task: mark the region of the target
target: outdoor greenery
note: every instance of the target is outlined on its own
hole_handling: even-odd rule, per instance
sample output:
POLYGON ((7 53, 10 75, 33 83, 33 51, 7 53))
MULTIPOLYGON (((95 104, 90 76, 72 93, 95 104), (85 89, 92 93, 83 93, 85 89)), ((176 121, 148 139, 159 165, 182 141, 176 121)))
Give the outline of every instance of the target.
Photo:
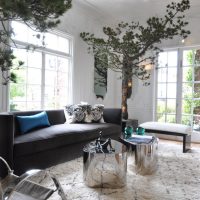
MULTIPOLYGON (((2 73, 3 80, 2 84, 6 85, 10 80, 16 82, 17 79, 15 73, 9 73, 12 68, 17 69, 23 65, 23 62, 19 61, 17 65, 13 65, 13 60, 15 57, 11 48, 11 46, 16 49, 16 45, 12 39, 12 35, 14 34, 13 30, 9 27, 9 23, 14 20, 22 22, 33 29, 40 32, 46 32, 47 30, 57 26, 60 22, 59 17, 64 14, 67 10, 71 8, 72 4, 72 0, 58 0, 54 1, 44 0, 1 0, 0 3, 0 70, 2 73)), ((38 33, 37 37, 40 38, 40 36, 38 33)), ((25 48, 29 49, 30 45, 25 48)), ((32 49, 36 47, 31 47, 32 49)))
MULTIPOLYGON (((194 65, 199 62, 195 56, 199 51, 200 50, 187 50, 184 55, 186 60, 187 66, 183 66, 182 69, 187 73, 183 73, 183 91, 186 89, 186 93, 183 93, 182 106, 182 123, 184 124, 191 125, 192 121, 191 116, 192 114, 196 115, 200 115, 200 100, 194 100, 195 98, 199 98, 200 93, 199 90, 199 83, 193 82, 194 81, 198 81, 200 78, 199 74, 200 68, 198 65, 194 65)), ((160 121, 164 122, 165 120, 165 116, 167 113, 167 120, 165 121, 175 123, 176 121, 175 115, 176 111, 176 109, 175 105, 167 104, 167 109, 165 102, 160 101, 157 106, 157 120, 160 121)), ((194 124, 199 124, 199 121, 194 118, 193 121, 194 124)))
POLYGON ((127 107, 128 81, 134 76, 144 81, 148 80, 150 76, 149 72, 146 70, 145 66, 149 64, 151 65, 155 64, 157 55, 160 51, 162 50, 158 48, 158 44, 163 40, 172 39, 176 36, 180 36, 182 38, 186 38, 190 33, 190 31, 186 30, 185 27, 188 23, 185 19, 184 12, 190 8, 190 4, 189 0, 183 0, 179 3, 171 2, 166 8, 166 12, 163 17, 154 16, 147 19, 146 24, 142 25, 138 22, 133 22, 129 23, 123 22, 119 23, 115 28, 109 27, 103 27, 103 33, 106 35, 102 38, 97 38, 94 34, 86 32, 80 33, 80 37, 89 45, 88 52, 99 56, 99 60, 105 64, 104 55, 107 55, 109 62, 108 67, 114 71, 121 73, 122 81, 122 102, 123 118, 128 118, 127 107))

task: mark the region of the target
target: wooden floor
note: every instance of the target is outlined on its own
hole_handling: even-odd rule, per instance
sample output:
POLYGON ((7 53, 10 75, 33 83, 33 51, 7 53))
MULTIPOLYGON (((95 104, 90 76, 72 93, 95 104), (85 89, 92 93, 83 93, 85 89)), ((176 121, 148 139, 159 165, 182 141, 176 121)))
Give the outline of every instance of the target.
MULTIPOLYGON (((163 139, 158 139, 161 141, 168 143, 181 144, 182 144, 182 142, 169 140, 163 139)), ((200 143, 191 143, 192 148, 193 147, 200 148, 200 143)))

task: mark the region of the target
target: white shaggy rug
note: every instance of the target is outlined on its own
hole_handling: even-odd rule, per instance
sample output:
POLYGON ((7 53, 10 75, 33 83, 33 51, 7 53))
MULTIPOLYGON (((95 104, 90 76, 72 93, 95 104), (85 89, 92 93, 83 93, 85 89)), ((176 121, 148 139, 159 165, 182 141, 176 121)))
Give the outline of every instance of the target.
MULTIPOLYGON (((77 159, 50 168, 49 171, 57 176, 63 187, 65 193, 68 200, 200 200, 200 149, 194 147, 189 153, 182 153, 182 145, 159 142, 159 152, 158 169, 156 173, 152 175, 143 176, 141 175, 136 175, 132 164, 128 162, 127 181, 127 186, 119 189, 112 189, 90 188, 85 185, 83 181, 83 174, 82 169, 83 167, 82 158, 77 159)), ((51 198, 53 200, 57 200, 61 199, 55 192, 51 198)))

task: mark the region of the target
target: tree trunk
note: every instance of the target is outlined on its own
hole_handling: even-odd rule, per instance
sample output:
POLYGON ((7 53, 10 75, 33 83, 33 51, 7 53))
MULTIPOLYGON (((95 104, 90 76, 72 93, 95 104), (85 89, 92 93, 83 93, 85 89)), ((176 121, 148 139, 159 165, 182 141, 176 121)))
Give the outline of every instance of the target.
POLYGON ((124 119, 128 119, 128 110, 127 99, 131 96, 132 88, 132 63, 128 58, 124 58, 122 73, 122 118, 124 119))
POLYGON ((122 81, 122 118, 124 119, 128 119, 128 108, 127 103, 128 89, 128 80, 125 79, 125 77, 122 81))

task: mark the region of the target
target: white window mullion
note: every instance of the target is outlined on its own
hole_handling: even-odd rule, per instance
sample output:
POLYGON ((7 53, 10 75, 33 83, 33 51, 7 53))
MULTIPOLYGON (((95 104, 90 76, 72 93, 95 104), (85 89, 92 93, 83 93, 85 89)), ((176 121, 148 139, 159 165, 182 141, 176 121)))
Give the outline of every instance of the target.
POLYGON ((42 56, 42 71, 41 86, 41 109, 44 109, 45 107, 44 103, 45 99, 44 101, 45 95, 45 54, 43 51, 42 56))
POLYGON ((176 106, 176 121, 177 123, 181 123, 181 118, 182 118, 181 114, 182 110, 182 80, 183 72, 182 74, 183 65, 182 67, 183 63, 182 64, 183 60, 183 51, 180 49, 178 49, 178 53, 177 66, 177 89, 176 106))

